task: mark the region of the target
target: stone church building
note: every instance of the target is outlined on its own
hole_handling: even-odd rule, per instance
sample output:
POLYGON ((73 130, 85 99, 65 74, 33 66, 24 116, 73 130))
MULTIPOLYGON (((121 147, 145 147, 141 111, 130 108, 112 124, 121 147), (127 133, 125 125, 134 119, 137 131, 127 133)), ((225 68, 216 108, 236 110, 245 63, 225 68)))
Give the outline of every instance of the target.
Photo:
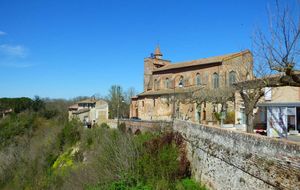
MULTIPOLYGON (((219 106, 204 103, 200 108, 194 103, 182 103, 182 101, 177 100, 177 95, 187 93, 196 90, 203 90, 208 88, 213 89, 224 88, 228 87, 234 83, 239 81, 248 79, 253 76, 252 67, 252 55, 249 50, 223 55, 200 59, 196 60, 177 63, 171 63, 171 61, 164 59, 159 47, 158 46, 150 57, 144 59, 144 92, 132 98, 132 102, 130 108, 130 116, 139 118, 143 120, 171 120, 175 118, 196 122, 207 123, 205 122, 215 121, 214 116, 214 112, 218 112, 219 106)), ((240 105, 235 105, 238 111, 240 105)), ((233 106, 228 105, 233 109, 233 106)))

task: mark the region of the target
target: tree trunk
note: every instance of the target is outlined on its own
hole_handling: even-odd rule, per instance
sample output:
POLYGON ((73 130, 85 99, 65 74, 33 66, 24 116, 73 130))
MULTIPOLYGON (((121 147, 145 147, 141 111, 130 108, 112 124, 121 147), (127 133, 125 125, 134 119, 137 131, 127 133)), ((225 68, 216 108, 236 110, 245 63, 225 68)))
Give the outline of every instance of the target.
POLYGON ((247 125, 246 129, 247 133, 253 133, 254 131, 254 123, 253 122, 254 118, 252 113, 247 113, 246 116, 246 125, 247 125))

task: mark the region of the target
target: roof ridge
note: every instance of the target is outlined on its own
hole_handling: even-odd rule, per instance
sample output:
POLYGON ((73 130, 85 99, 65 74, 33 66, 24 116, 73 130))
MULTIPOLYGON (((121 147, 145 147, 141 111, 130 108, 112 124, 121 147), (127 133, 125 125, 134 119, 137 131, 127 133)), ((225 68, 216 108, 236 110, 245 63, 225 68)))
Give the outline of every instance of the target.
POLYGON ((212 56, 203 58, 201 58, 197 59, 188 61, 176 62, 171 64, 178 64, 190 62, 202 60, 207 59, 222 57, 231 57, 231 56, 243 54, 247 52, 249 52, 251 51, 247 49, 239 52, 230 53, 221 55, 212 56))
POLYGON ((227 58, 227 55, 224 59, 223 57, 223 61, 235 58, 236 57, 237 57, 246 53, 250 53, 252 52, 248 49, 245 49, 245 50, 238 52, 234 53, 233 52, 231 56, 230 54, 227 58))
POLYGON ((198 59, 189 61, 179 62, 171 64, 165 66, 154 70, 155 71, 160 71, 165 70, 178 68, 183 67, 195 66, 196 65, 213 63, 220 62, 222 62, 226 60, 232 59, 239 56, 249 52, 251 53, 250 50, 247 49, 245 50, 238 52, 226 54, 209 57, 203 58, 198 59), (201 63, 198 62, 203 62, 201 63))

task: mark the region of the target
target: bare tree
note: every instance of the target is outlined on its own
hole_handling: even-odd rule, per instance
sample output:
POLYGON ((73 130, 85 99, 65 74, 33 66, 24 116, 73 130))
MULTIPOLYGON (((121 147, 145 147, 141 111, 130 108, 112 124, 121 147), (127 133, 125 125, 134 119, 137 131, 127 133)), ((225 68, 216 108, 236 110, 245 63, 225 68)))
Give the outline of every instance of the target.
POLYGON ((299 60, 300 50, 299 45, 300 31, 299 12, 295 16, 288 7, 281 8, 278 0, 277 0, 275 10, 269 10, 269 27, 267 33, 263 33, 261 29, 257 31, 254 37, 254 50, 255 62, 253 65, 254 75, 250 81, 240 80, 243 81, 236 84, 236 89, 239 93, 244 103, 245 109, 247 132, 253 133, 254 125, 253 121, 254 117, 253 110, 256 108, 257 104, 264 95, 267 87, 296 86, 300 86, 300 76, 298 71, 299 67, 299 60))
MULTIPOLYGON (((254 40, 255 50, 255 54, 258 58, 259 64, 264 64, 268 65, 269 69, 272 71, 281 73, 281 77, 279 79, 281 85, 285 85, 300 86, 300 78, 298 70, 300 65, 299 64, 300 48, 299 44, 300 36, 300 17, 299 10, 294 11, 286 5, 281 5, 279 1, 276 0, 276 5, 275 9, 269 9, 269 25, 268 32, 264 33, 261 29, 257 30, 254 40)), ((299 7, 299 3, 297 3, 298 9, 299 7)))
POLYGON ((197 110, 202 111, 200 110, 206 109, 202 106, 207 103, 214 105, 218 107, 220 106, 221 107, 220 112, 225 111, 227 107, 227 103, 230 102, 234 102, 234 94, 235 90, 233 86, 227 86, 223 85, 219 88, 213 89, 205 85, 193 86, 193 85, 190 87, 185 89, 178 93, 176 98, 177 102, 177 108, 179 108, 179 104, 181 103, 186 105, 190 105, 190 109, 186 109, 186 112, 183 118, 187 120, 189 119, 188 113, 194 109, 194 105, 196 105, 197 110))

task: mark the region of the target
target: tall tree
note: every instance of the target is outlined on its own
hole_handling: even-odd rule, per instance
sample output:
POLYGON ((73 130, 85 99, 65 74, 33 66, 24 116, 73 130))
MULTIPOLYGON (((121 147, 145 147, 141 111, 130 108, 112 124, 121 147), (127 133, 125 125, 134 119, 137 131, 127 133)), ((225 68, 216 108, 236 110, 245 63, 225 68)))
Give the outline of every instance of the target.
POLYGON ((112 118, 116 118, 118 117, 118 113, 119 111, 119 116, 121 115, 120 113, 122 113, 122 109, 125 107, 122 104, 124 99, 124 95, 122 87, 118 85, 113 85, 109 90, 109 92, 107 98, 109 105, 109 117, 112 118))
POLYGON ((122 110, 122 114, 121 112, 122 117, 127 118, 128 118, 130 114, 130 110, 131 98, 137 95, 136 91, 134 87, 130 87, 125 93, 124 91, 124 103, 121 104, 122 110))

